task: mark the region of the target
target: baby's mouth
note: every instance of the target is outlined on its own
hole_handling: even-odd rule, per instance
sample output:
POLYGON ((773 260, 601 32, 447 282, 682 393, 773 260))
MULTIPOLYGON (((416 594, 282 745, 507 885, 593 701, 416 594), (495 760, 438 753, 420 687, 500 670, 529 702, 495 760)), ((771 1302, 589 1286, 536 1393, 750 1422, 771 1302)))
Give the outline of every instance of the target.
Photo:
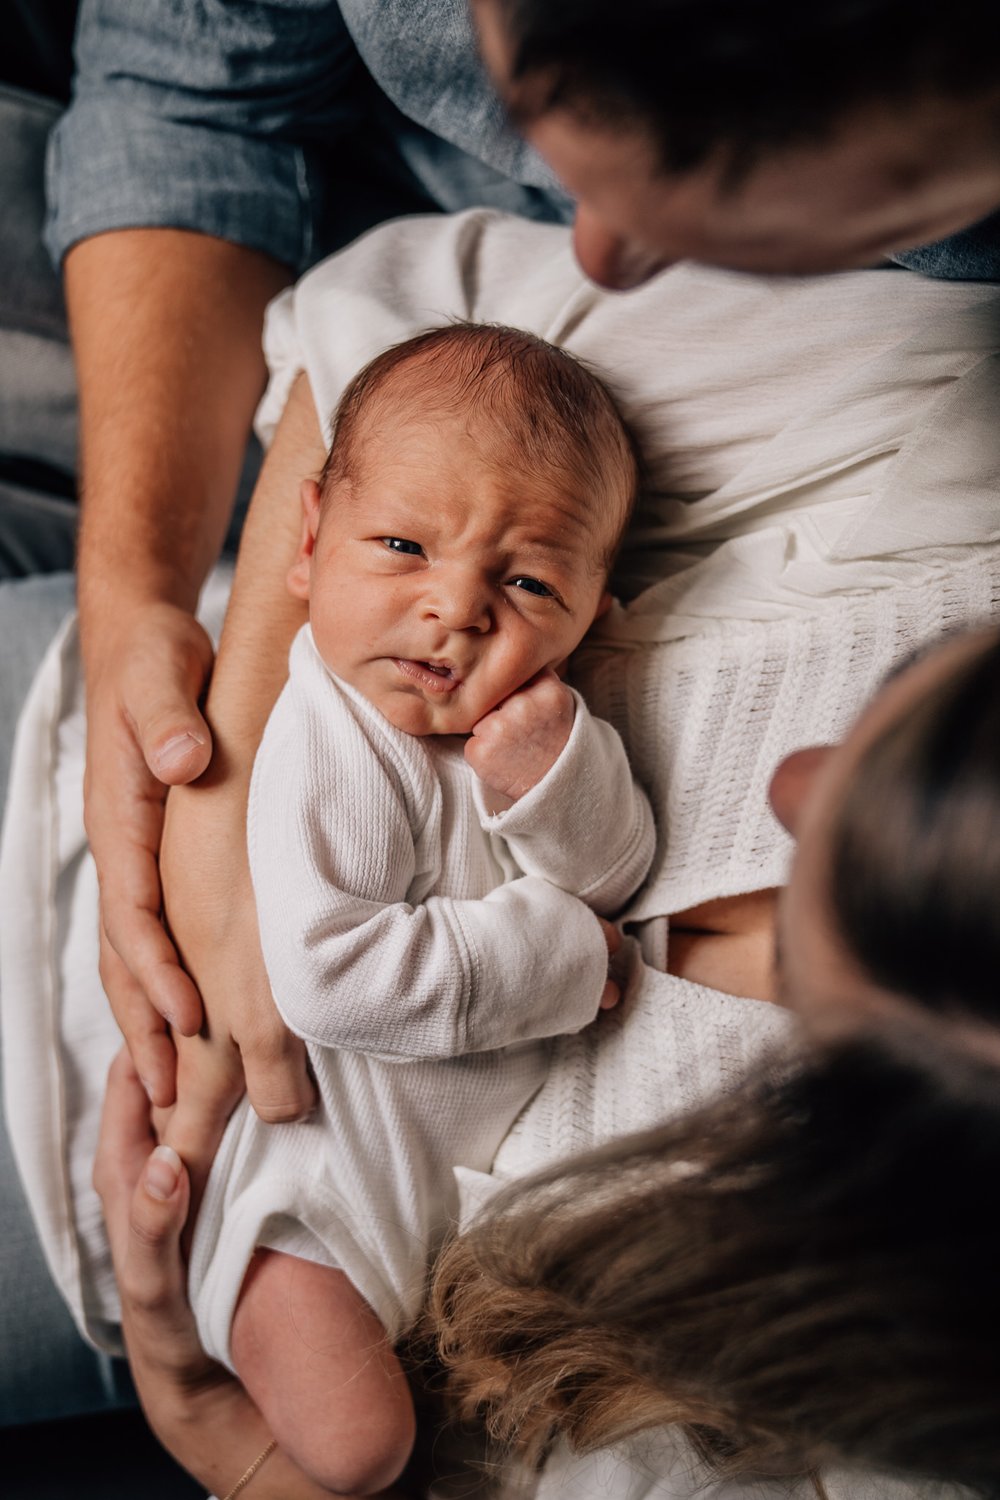
POLYGON ((451 692, 459 686, 461 680, 451 665, 443 661, 438 661, 407 659, 395 659, 395 664, 403 675, 419 683, 433 692, 444 694, 451 692))

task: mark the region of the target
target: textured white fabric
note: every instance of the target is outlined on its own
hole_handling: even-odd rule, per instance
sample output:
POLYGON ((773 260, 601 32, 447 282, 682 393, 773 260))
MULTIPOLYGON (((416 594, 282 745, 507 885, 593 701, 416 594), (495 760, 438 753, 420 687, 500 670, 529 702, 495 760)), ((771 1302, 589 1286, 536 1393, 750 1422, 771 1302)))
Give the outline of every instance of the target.
POLYGON ((618 592, 629 601, 606 615, 574 658, 573 680, 598 714, 619 729, 653 803, 659 839, 654 869, 629 917, 640 921, 708 899, 782 883, 790 842, 769 812, 765 793, 777 761, 799 746, 838 739, 894 660, 946 628, 990 615, 996 607, 1000 503, 1000 289, 994 285, 934 282, 888 269, 816 278, 765 279, 682 263, 628 296, 600 293, 574 266, 568 231, 477 210, 450 218, 400 220, 318 267, 271 305, 265 332, 272 382, 257 417, 262 432, 271 431, 296 373, 306 369, 324 425, 354 370, 386 345, 452 316, 525 325, 595 364, 642 440, 646 487, 617 569, 618 592))
POLYGON ((452 1166, 486 1171, 508 1127, 546 1077, 549 1035, 586 1026, 596 1015, 608 968, 606 942, 590 908, 612 913, 641 882, 653 851, 652 819, 617 736, 578 700, 570 740, 546 777, 507 813, 490 817, 457 738, 418 739, 396 729, 360 694, 326 669, 306 625, 291 648, 290 678, 271 716, 255 764, 248 819, 250 859, 265 959, 275 999, 286 1020, 307 1040, 320 1108, 308 1124, 278 1128, 263 1125, 245 1102, 227 1127, 198 1218, 188 1285, 208 1353, 228 1364, 230 1322, 249 1258, 258 1243, 343 1268, 395 1338, 417 1317, 430 1256, 458 1209, 452 1166), (581 818, 579 792, 605 786, 611 795, 589 799, 581 818))
POLYGON ((289 1027, 311 1043, 402 1058, 455 1056, 578 1029, 594 1019, 607 973, 607 945, 590 909, 610 917, 640 885, 653 855, 653 827, 648 801, 633 782, 620 737, 589 714, 578 694, 571 736, 554 766, 533 790, 503 814, 490 816, 458 738, 417 738, 399 731, 358 692, 328 672, 306 625, 291 648, 289 680, 271 716, 256 762, 249 803, 248 842, 264 955, 276 1002, 289 1027))

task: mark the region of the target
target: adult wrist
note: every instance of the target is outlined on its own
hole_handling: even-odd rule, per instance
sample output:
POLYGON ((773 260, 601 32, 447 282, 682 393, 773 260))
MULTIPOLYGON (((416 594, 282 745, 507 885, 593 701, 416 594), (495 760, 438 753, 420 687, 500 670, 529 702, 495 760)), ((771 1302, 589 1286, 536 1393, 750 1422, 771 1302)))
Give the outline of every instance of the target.
POLYGON ((138 561, 133 557, 102 556, 98 565, 91 566, 82 551, 77 568, 77 603, 82 628, 89 630, 106 630, 117 635, 128 622, 154 608, 166 605, 193 615, 202 583, 170 563, 161 564, 149 559, 138 561))
POLYGON ((89 680, 110 663, 122 645, 128 643, 149 645, 157 634, 187 632, 189 620, 192 633, 197 629, 192 606, 150 591, 131 588, 125 593, 89 594, 84 590, 78 590, 78 613, 81 647, 85 676, 89 680))

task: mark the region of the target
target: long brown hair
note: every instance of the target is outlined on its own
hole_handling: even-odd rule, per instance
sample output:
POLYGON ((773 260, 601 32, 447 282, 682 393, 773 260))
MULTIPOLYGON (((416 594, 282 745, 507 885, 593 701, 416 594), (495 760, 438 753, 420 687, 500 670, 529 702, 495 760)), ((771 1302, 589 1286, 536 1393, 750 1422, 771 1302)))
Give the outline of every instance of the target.
POLYGON ((536 1463, 559 1433, 579 1452, 607 1445, 654 1424, 682 1423, 699 1451, 721 1469, 761 1475, 808 1474, 830 1461, 960 1481, 988 1491, 1000 1484, 1000 1220, 994 1206, 1000 1150, 1000 1098, 996 1069, 955 1050, 928 1064, 921 1046, 870 1038, 843 1045, 778 1078, 757 1077, 724 1101, 510 1189, 474 1228, 445 1248, 434 1277, 429 1313, 458 1411, 484 1420, 492 1436, 536 1463))

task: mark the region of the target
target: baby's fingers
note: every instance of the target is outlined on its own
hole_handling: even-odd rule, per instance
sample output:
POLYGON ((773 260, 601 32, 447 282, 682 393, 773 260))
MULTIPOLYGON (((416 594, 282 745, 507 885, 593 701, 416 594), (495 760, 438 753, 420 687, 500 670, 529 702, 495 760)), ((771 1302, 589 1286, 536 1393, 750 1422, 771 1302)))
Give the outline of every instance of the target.
POLYGON ((597 919, 601 926, 608 949, 609 956, 616 954, 621 947, 623 941, 621 932, 614 924, 598 916, 597 919))
POLYGON ((609 979, 606 983, 600 1001, 600 1010, 608 1010, 615 1007, 618 1003, 621 997, 621 990, 618 984, 614 981, 609 979))

